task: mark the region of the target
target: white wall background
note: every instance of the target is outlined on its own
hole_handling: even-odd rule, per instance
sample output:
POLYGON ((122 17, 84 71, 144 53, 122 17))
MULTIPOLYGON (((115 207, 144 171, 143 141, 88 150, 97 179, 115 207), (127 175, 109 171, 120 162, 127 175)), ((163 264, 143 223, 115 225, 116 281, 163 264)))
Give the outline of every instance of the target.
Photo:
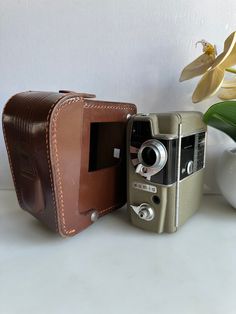
MULTIPOLYGON (((156 112, 169 110, 188 109, 204 110, 211 104, 212 100, 200 105, 191 105, 191 94, 198 79, 180 84, 178 80, 181 69, 201 52, 200 46, 195 50, 195 42, 203 38, 218 44, 218 50, 222 49, 224 39, 236 28, 236 0, 95 0, 0 0, 0 104, 1 108, 11 95, 24 90, 49 90, 70 89, 96 93, 98 98, 110 100, 127 101, 137 104, 142 112, 156 112)), ((215 131, 210 137, 208 170, 206 180, 207 185, 214 185, 213 173, 215 165, 215 157, 222 146, 232 144, 227 138, 215 131)), ((2 135, 0 132, 0 188, 13 188, 2 135)))

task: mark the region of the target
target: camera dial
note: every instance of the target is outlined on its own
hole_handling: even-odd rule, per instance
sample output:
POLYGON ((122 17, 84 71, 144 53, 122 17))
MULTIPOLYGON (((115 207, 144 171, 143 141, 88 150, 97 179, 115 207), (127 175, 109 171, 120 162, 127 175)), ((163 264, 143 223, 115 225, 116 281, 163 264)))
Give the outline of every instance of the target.
POLYGON ((139 218, 143 220, 150 221, 155 217, 155 213, 153 209, 150 205, 146 203, 143 203, 138 206, 130 205, 131 207, 139 217, 139 218))
POLYGON ((138 159, 139 161, 144 167, 149 168, 155 168, 155 172, 159 172, 165 165, 167 160, 167 151, 164 145, 159 141, 155 139, 151 139, 144 142, 141 146, 138 152, 138 159))

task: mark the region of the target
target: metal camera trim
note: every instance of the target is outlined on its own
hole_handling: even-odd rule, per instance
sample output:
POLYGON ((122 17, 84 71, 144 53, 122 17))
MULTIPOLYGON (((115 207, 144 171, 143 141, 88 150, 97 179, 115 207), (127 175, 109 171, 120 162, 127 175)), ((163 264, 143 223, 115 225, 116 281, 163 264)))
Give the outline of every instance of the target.
POLYGON ((147 203, 143 203, 137 206, 131 205, 130 205, 131 207, 138 216, 141 219, 146 221, 150 221, 154 219, 155 215, 155 212, 153 208, 147 203))
POLYGON ((164 145, 159 140, 155 139, 151 139, 146 141, 141 145, 141 146, 138 152, 138 159, 143 166, 147 168, 153 168, 157 170, 158 173, 165 165, 167 161, 168 156, 167 151, 164 145), (153 149, 156 155, 156 159, 155 163, 151 166, 146 164, 143 159, 142 157, 142 153, 145 148, 149 148, 148 147, 153 149))

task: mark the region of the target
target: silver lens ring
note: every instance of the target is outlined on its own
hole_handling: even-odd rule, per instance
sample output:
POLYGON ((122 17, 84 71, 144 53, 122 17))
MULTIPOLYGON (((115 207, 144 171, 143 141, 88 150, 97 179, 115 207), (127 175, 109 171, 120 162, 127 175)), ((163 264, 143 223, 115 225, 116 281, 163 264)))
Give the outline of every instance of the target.
POLYGON ((151 139, 144 142, 141 146, 138 152, 138 157, 139 161, 144 167, 157 169, 159 171, 165 166, 167 159, 167 151, 164 145, 159 141, 155 139, 151 139))

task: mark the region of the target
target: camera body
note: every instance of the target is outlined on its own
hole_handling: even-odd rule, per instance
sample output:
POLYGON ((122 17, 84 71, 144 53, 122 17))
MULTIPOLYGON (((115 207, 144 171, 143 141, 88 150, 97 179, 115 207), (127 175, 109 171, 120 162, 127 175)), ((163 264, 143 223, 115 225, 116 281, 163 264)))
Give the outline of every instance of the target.
POLYGON ((206 132, 206 126, 202 120, 202 114, 199 112, 189 112, 185 112, 153 113, 145 115, 139 114, 132 116, 128 124, 127 139, 127 164, 128 186, 127 205, 131 220, 134 225, 141 228, 158 233, 166 232, 171 233, 177 231, 178 227, 185 223, 187 219, 193 215, 198 209, 200 204, 202 193, 205 162, 206 132))
POLYGON ((59 92, 25 92, 15 95, 7 102, 3 114, 3 129, 11 170, 18 199, 21 208, 29 212, 55 232, 59 233, 63 236, 71 236, 86 228, 98 218, 107 213, 126 204, 126 141, 127 117, 136 113, 136 106, 132 104, 94 100, 95 95, 73 92, 61 91, 59 92))

